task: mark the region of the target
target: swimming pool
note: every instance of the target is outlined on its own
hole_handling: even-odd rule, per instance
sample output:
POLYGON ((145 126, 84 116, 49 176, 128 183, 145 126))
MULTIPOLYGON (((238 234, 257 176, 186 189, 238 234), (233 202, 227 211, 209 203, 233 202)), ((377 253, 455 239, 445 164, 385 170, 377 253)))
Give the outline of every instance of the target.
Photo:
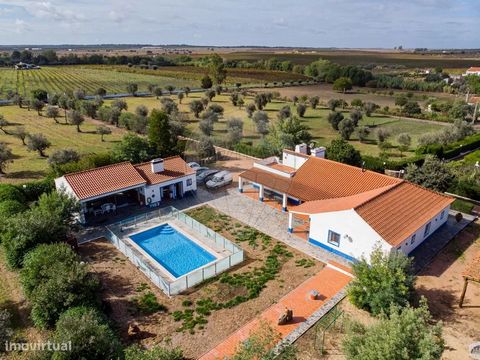
POLYGON ((130 239, 140 247, 170 273, 177 278, 216 260, 216 257, 173 227, 168 224, 164 224, 137 234, 131 235, 130 239))

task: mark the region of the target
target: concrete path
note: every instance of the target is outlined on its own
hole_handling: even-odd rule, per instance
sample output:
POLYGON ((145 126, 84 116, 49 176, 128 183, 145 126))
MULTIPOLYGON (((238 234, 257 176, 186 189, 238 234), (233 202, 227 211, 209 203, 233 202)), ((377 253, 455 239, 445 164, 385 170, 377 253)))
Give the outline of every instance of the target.
POLYGON ((211 350, 199 358, 199 360, 208 360, 223 359, 234 354, 241 343, 250 337, 250 335, 259 329, 262 323, 266 323, 279 333, 283 342, 286 338, 290 343, 294 341, 304 333, 312 326, 344 297, 344 287, 350 282, 352 278, 347 269, 338 268, 336 264, 329 264, 315 275, 310 278, 289 293, 253 320, 240 328, 211 350), (285 325, 278 325, 278 319, 285 312, 285 308, 293 310, 293 321, 285 325), (309 295, 312 290, 318 291, 319 295, 317 299, 311 299, 309 295))

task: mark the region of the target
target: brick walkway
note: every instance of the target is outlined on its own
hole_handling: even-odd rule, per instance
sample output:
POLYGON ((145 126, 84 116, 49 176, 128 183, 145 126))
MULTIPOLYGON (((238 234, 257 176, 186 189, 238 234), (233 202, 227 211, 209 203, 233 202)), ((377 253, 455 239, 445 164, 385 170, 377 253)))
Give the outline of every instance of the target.
POLYGON ((342 290, 350 281, 352 277, 348 273, 348 269, 339 264, 333 262, 286 295, 275 304, 267 309, 259 316, 239 329, 210 351, 199 358, 199 360, 208 360, 223 359, 234 354, 239 344, 247 339, 253 331, 259 328, 261 322, 266 322, 274 329, 280 333, 282 339, 289 338, 289 341, 293 341, 305 332, 309 328, 334 305, 340 301, 343 296, 342 290), (286 325, 278 325, 277 320, 284 312, 285 308, 293 309, 293 322, 286 325), (317 290, 320 294, 319 299, 315 300, 310 299, 309 294, 313 290, 317 290), (335 297, 341 292, 342 297, 335 297), (308 320, 314 316, 314 321, 308 320))

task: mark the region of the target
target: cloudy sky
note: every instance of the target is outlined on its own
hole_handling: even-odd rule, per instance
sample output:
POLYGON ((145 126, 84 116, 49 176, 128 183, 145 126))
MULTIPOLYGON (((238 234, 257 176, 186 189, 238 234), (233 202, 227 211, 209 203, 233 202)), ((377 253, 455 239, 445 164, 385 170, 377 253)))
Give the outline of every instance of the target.
POLYGON ((32 1, 0 0, 0 44, 67 44, 119 43, 226 45, 308 46, 315 47, 390 47, 402 45, 406 48, 422 47, 433 48, 480 48, 480 0, 212 0, 208 1, 200 0, 71 0, 32 1))

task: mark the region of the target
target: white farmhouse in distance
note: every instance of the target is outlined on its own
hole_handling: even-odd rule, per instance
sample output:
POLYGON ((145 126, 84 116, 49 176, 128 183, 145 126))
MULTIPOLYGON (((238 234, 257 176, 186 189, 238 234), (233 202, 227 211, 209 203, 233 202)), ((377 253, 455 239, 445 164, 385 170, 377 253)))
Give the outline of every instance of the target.
POLYGON ((480 76, 480 67, 471 67, 465 72, 464 76, 473 75, 475 75, 480 76))

